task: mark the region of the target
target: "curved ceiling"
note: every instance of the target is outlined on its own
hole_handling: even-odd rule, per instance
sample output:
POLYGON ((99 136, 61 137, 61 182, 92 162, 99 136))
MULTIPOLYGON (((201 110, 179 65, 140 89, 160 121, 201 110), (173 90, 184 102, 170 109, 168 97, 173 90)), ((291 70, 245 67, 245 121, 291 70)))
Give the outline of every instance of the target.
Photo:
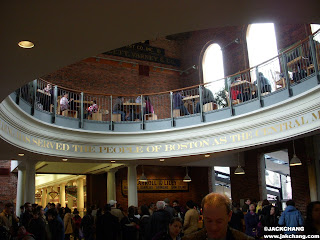
POLYGON ((0 101, 20 86, 38 77, 90 56, 136 42, 172 34, 209 28, 261 22, 305 23, 320 22, 320 5, 318 0, 308 0, 298 4, 291 1, 254 1, 244 0, 239 2, 235 0, 225 1, 174 1, 170 0, 152 1, 141 0, 137 1, 120 0, 112 2, 92 1, 88 2, 70 1, 61 3, 55 2, 32 1, 16 2, 4 1, 1 6, 1 38, 0 75, 2 86, 0 90, 0 101), (36 46, 32 49, 22 49, 16 44, 22 40, 32 40, 36 46))

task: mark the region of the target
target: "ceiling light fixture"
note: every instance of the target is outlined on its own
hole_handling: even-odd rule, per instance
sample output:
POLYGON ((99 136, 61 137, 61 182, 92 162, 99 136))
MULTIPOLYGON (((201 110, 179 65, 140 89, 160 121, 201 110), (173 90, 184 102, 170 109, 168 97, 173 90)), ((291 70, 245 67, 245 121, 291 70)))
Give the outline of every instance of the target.
POLYGON ((144 169, 142 164, 142 174, 139 179, 140 182, 147 182, 148 181, 144 173, 144 169))
POLYGON ((300 159, 296 156, 295 150, 294 139, 293 141, 293 156, 291 160, 290 161, 290 166, 295 166, 302 165, 302 163, 300 159))
POLYGON ((67 158, 63 158, 63 159, 61 160, 65 162, 69 160, 67 158))
POLYGON ((239 156, 239 152, 238 154, 238 166, 234 173, 235 174, 239 175, 244 174, 245 174, 245 172, 241 166, 240 163, 239 156))
POLYGON ((30 41, 21 41, 17 44, 22 48, 26 48, 29 49, 34 47, 34 43, 33 43, 30 41))
POLYGON ((204 155, 206 158, 211 156, 209 155, 211 154, 208 154, 204 155))
POLYGON ((163 162, 165 161, 165 159, 161 159, 158 161, 163 162))
POLYGON ((111 160, 111 163, 115 163, 116 161, 115 160, 111 160))
POLYGON ((20 157, 24 156, 24 153, 19 153, 18 156, 20 156, 20 157))
POLYGON ((186 175, 183 180, 183 182, 191 182, 192 181, 189 175, 188 174, 188 167, 186 167, 186 175))

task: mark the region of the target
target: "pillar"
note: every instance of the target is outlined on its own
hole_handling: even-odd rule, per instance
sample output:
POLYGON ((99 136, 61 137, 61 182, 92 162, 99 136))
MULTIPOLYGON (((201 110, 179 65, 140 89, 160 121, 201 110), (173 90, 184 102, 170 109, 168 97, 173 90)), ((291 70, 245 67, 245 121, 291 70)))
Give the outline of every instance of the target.
POLYGON ((216 188, 215 181, 216 183, 215 174, 214 166, 211 167, 209 167, 208 170, 209 189, 209 193, 212 192, 216 192, 216 188))
POLYGON ((258 185, 261 187, 259 187, 260 193, 260 199, 267 199, 267 195, 266 180, 266 174, 265 176, 266 170, 266 166, 264 154, 261 154, 261 155, 257 157, 260 158, 258 169, 259 173, 259 181, 258 185))
POLYGON ((25 203, 24 198, 25 182, 24 184, 26 170, 25 169, 24 167, 20 166, 18 168, 18 176, 17 187, 16 204, 16 215, 19 216, 20 216, 20 206, 24 204, 25 203))
POLYGON ((59 201, 60 201, 61 207, 66 207, 65 198, 65 183, 61 183, 60 186, 59 201))
POLYGON ((315 180, 316 186, 316 198, 319 202, 320 198, 320 135, 315 135, 317 136, 313 136, 314 150, 314 158, 315 162, 314 164, 315 168, 314 170, 315 174, 315 176, 316 182, 315 180))
POLYGON ((52 187, 50 186, 46 188, 46 205, 51 202, 51 198, 49 194, 50 191, 51 193, 52 187))
POLYGON ((73 209, 74 202, 72 197, 70 196, 68 196, 68 207, 71 209, 73 209))
POLYGON ((42 207, 45 208, 47 204, 47 188, 43 188, 42 190, 41 203, 42 207))
POLYGON ((83 178, 81 177, 77 179, 77 208, 79 212, 81 217, 85 216, 84 215, 84 191, 83 178))
POLYGON ((137 177, 136 166, 138 165, 128 165, 128 180, 127 178, 128 186, 128 208, 129 206, 133 206, 137 207, 138 205, 137 187, 137 177))
POLYGON ((115 171, 110 170, 107 174, 107 202, 109 202, 111 200, 116 200, 116 186, 115 171))
POLYGON ((31 160, 27 160, 29 161, 26 161, 26 168, 25 187, 25 193, 24 191, 25 198, 25 202, 35 203, 35 175, 36 171, 35 170, 35 166, 36 162, 31 160))

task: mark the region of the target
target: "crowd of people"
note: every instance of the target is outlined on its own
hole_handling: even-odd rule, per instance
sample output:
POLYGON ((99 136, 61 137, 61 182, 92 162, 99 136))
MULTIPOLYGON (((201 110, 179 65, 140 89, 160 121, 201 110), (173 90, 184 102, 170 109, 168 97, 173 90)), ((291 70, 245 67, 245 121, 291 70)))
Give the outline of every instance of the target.
POLYGON ((11 202, 6 204, 0 214, 0 239, 37 240, 60 240, 79 239, 92 240, 96 239, 125 240, 182 240, 233 239, 263 239, 264 234, 272 235, 287 234, 320 234, 320 201, 312 202, 308 205, 306 219, 304 219, 292 200, 287 201, 286 209, 281 214, 278 207, 265 200, 255 203, 247 199, 241 209, 238 204, 233 203, 224 195, 217 193, 210 193, 202 200, 201 207, 191 200, 187 202, 185 208, 180 206, 177 200, 173 201, 171 206, 169 199, 138 207, 130 206, 126 212, 113 199, 101 209, 94 206, 87 209, 85 216, 81 217, 76 207, 73 211, 67 207, 63 207, 59 204, 50 203, 44 208, 36 204, 26 203, 21 208, 21 213, 19 217, 14 214, 14 206, 11 202), (276 231, 266 232, 264 227, 275 227, 277 226, 295 227, 304 226, 304 231, 288 231, 284 232, 276 231), (198 222, 203 219, 203 226, 198 222))

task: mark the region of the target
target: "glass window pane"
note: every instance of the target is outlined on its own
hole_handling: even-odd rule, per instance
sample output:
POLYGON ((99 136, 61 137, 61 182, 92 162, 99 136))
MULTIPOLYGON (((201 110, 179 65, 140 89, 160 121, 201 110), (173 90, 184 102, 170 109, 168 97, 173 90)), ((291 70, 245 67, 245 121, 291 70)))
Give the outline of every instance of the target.
POLYGON ((267 170, 266 171, 266 184, 269 185, 274 186, 280 188, 281 184, 280 183, 280 174, 267 170))

